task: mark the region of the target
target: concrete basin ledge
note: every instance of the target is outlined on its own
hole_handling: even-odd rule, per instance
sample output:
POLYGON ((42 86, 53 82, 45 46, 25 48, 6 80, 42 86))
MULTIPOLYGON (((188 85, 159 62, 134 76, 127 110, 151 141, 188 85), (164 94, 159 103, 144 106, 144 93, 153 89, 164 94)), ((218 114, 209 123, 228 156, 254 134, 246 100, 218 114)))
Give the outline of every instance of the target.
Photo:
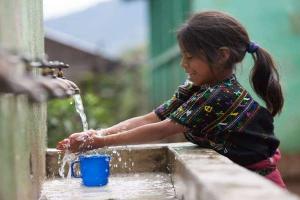
POLYGON ((177 198, 181 199, 196 200, 241 200, 260 200, 283 200, 281 199, 290 200, 299 200, 300 198, 293 194, 276 186, 276 185, 264 178, 232 162, 232 161, 212 150, 200 148, 192 144, 184 147, 169 146, 170 153, 170 157, 174 156, 175 161, 172 170, 172 178, 177 198))
MULTIPOLYGON (((212 150, 200 148, 190 143, 169 143, 167 144, 156 144, 134 145, 110 147, 105 149, 100 149, 88 152, 86 153, 96 153, 104 152, 112 156, 111 165, 111 173, 132 173, 147 172, 160 173, 162 172, 171 174, 171 180, 175 190, 177 199, 194 200, 249 200, 300 200, 299 197, 289 192, 278 187, 274 184, 266 179, 234 163, 227 158, 219 154, 212 150), (121 162, 119 159, 121 156, 121 162)), ((48 178, 57 176, 59 155, 57 150, 48 148, 46 157, 47 173, 48 178)))

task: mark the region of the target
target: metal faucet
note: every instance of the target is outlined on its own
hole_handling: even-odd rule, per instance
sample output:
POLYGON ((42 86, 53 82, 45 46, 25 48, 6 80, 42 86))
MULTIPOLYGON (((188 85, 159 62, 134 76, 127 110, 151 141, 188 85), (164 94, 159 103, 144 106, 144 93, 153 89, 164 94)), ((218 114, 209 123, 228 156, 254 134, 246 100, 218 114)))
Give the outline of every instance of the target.
POLYGON ((25 57, 23 57, 23 61, 25 62, 27 66, 26 68, 31 70, 34 67, 42 69, 42 73, 43 77, 48 78, 46 79, 46 83, 42 77, 38 79, 41 84, 50 92, 53 90, 53 87, 62 90, 65 96, 69 96, 80 93, 80 90, 78 86, 73 82, 65 78, 62 69, 70 68, 69 67, 69 65, 59 61, 55 61, 39 60, 33 61, 25 57), (51 79, 53 80, 49 80, 49 76, 51 79))
POLYGON ((65 78, 62 69, 70 68, 69 67, 69 65, 59 61, 42 61, 40 66, 37 67, 42 68, 42 75, 45 76, 51 77, 55 80, 51 82, 59 82, 57 83, 61 86, 60 87, 64 88, 68 95, 70 95, 79 94, 80 90, 78 86, 72 81, 69 80, 65 78), (56 75, 55 73, 56 71, 56 75))
POLYGON ((69 97, 80 92, 78 86, 73 82, 64 78, 62 70, 64 68, 68 68, 69 66, 61 62, 55 61, 56 62, 40 61, 33 61, 25 57, 21 58, 0 49, 0 93, 5 93, 24 94, 28 95, 29 99, 35 102, 40 102, 48 100, 46 99, 58 98, 62 98, 69 97), (22 64, 26 67, 23 67, 29 71, 34 67, 42 68, 43 76, 33 76, 32 74, 24 72, 25 70, 17 74, 16 71, 20 71, 20 67, 15 67, 22 64), (58 71, 55 75, 56 69, 58 71))
MULTIPOLYGON (((81 93, 80 92, 80 90, 78 86, 73 82, 65 78, 62 69, 70 68, 69 67, 69 65, 59 61, 49 61, 42 60, 38 61, 34 61, 36 62, 30 61, 26 61, 27 65, 29 64, 32 67, 37 67, 42 69, 42 75, 45 77, 50 77, 54 80, 49 81, 49 78, 48 81, 49 82, 53 84, 57 86, 55 87, 61 88, 66 94, 68 96, 81 93)), ((45 86, 46 87, 48 88, 46 83, 42 82, 45 86)))

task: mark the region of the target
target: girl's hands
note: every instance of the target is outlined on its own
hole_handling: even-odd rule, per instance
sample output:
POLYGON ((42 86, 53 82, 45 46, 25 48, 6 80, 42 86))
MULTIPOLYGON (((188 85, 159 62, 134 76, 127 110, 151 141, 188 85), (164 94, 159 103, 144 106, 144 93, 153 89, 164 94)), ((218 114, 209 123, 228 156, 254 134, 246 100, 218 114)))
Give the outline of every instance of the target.
POLYGON ((99 148, 104 146, 104 139, 102 135, 101 136, 101 131, 89 130, 87 131, 82 132, 78 133, 75 133, 71 135, 67 138, 59 142, 58 143, 56 148, 63 151, 69 150, 73 153, 78 152, 82 152, 93 149, 99 148))

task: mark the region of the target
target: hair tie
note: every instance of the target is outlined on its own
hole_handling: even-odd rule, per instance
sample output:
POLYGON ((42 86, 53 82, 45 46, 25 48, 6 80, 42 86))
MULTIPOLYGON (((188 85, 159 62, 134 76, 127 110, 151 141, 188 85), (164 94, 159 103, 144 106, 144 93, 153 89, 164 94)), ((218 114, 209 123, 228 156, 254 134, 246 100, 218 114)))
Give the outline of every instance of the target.
POLYGON ((250 53, 255 53, 259 47, 260 46, 256 43, 251 41, 248 45, 246 49, 247 52, 250 53))

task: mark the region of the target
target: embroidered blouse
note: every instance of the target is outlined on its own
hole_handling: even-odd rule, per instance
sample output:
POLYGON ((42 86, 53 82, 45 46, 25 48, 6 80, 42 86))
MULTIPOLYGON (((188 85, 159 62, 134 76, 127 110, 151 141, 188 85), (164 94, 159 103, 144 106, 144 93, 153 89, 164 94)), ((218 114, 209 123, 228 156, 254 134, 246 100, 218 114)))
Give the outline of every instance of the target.
POLYGON ((235 75, 213 86, 202 85, 204 86, 194 86, 191 82, 187 82, 183 85, 179 86, 172 98, 161 105, 154 110, 157 116, 162 120, 169 118, 177 123, 188 127, 188 131, 184 133, 186 138, 190 141, 202 147, 213 149, 237 163, 241 165, 248 165, 265 159, 273 155, 279 145, 279 140, 274 136, 273 129, 273 118, 269 111, 258 104, 242 86, 237 81, 235 75))

